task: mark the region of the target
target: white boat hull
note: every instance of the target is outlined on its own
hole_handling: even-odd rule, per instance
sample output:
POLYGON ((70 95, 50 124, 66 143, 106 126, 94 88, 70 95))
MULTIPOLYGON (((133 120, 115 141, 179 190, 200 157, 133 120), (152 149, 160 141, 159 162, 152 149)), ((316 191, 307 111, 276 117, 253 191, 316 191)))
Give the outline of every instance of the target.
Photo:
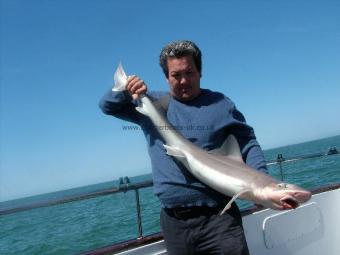
POLYGON ((249 250, 252 255, 290 255, 318 255, 322 254, 333 255, 339 254, 340 248, 340 229, 338 221, 340 206, 340 189, 337 189, 313 195, 310 201, 297 209, 283 212, 279 212, 269 209, 260 211, 243 217, 243 222, 249 250))
MULTIPOLYGON (((255 255, 318 255, 322 254, 333 255, 338 255, 340 250, 340 225, 338 220, 340 208, 340 188, 312 195, 311 201, 296 209, 287 211, 277 211, 269 209, 254 212, 243 217, 243 223, 250 254, 255 255)), ((119 253, 121 255, 141 255, 145 254, 152 255, 167 254, 163 240, 157 242, 119 253)))

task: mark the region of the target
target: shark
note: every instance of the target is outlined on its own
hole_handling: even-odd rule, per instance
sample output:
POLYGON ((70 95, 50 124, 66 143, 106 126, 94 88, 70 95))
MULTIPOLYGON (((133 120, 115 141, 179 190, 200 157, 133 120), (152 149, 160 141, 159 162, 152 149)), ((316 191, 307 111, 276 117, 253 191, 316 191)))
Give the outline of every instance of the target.
MULTIPOLYGON (((167 128, 157 129, 165 143, 163 144, 166 154, 172 157, 183 164, 189 172, 199 180, 213 189, 231 198, 221 213, 222 214, 231 207, 231 204, 238 198, 252 201, 256 204, 276 210, 283 210, 294 209, 306 202, 311 198, 311 192, 296 185, 279 181, 268 175, 252 168, 244 163, 236 137, 232 134, 228 136, 220 148, 211 151, 207 151, 194 144, 179 133, 169 122, 166 117, 166 109, 167 103, 162 99, 155 101, 145 94, 140 96, 139 100, 139 104, 136 108, 137 111, 147 116, 156 127, 169 127, 167 128)), ((113 91, 120 91, 125 90, 127 78, 124 70, 120 62, 114 76, 114 83, 113 91)))

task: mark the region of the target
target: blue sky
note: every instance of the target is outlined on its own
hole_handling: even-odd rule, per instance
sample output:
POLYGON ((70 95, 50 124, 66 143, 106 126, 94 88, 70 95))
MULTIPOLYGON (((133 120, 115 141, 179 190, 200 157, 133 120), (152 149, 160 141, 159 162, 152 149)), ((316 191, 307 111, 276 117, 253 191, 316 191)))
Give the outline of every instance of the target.
POLYGON ((101 113, 97 105, 102 95, 112 87, 114 70, 121 60, 128 74, 137 74, 145 80, 151 90, 167 90, 167 85, 158 63, 159 52, 166 43, 179 39, 189 39, 195 41, 203 52, 203 68, 202 87, 220 91, 229 96, 244 114, 247 120, 255 129, 259 141, 265 149, 340 134, 340 1, 249 1, 210 1, 206 0, 190 1, 168 0, 157 1, 71 0, 1 0, 0 76, 0 201, 36 194, 113 180, 122 176, 131 176, 150 172, 150 164, 142 131, 122 131, 122 125, 128 124, 101 113))

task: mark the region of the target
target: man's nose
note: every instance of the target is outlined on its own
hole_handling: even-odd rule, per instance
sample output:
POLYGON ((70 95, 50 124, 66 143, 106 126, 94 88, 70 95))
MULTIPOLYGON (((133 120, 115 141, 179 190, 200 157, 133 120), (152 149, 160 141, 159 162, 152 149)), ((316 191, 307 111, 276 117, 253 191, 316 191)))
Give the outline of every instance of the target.
POLYGON ((186 84, 188 80, 187 77, 183 76, 182 76, 180 80, 180 84, 186 84))

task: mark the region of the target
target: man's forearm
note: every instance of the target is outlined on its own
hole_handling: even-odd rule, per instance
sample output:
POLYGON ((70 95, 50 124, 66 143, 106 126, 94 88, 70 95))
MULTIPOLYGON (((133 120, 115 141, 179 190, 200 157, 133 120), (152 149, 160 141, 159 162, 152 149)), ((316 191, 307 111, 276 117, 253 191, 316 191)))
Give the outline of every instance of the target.
POLYGON ((257 170, 261 171, 268 174, 268 170, 266 165, 266 161, 264 155, 264 154, 260 146, 256 141, 256 143, 254 142, 252 146, 248 149, 248 151, 246 159, 246 164, 257 170))
POLYGON ((127 91, 119 91, 115 92, 110 90, 103 96, 99 103, 99 106, 103 113, 110 115, 112 115, 118 118, 128 121, 136 123, 138 122, 138 117, 135 108, 136 105, 133 102, 132 98, 127 91))

